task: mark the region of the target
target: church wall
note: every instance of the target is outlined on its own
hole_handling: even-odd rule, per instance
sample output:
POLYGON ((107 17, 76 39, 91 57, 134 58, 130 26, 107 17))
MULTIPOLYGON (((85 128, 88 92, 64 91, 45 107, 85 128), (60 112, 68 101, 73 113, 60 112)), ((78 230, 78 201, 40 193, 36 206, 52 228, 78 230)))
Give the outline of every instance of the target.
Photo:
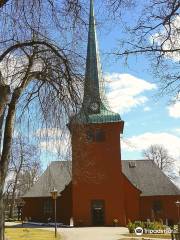
POLYGON ((34 198, 24 198, 25 204, 23 208, 23 219, 27 219, 26 218, 29 220, 36 221, 40 221, 38 222, 44 221, 44 217, 45 217, 43 213, 43 202, 45 198, 36 197, 34 198))
POLYGON ((148 219, 153 220, 160 220, 162 219, 165 224, 168 219, 169 224, 174 223, 176 224, 178 220, 178 210, 176 205, 175 203, 178 199, 180 202, 180 196, 176 195, 168 195, 164 196, 147 196, 141 197, 140 203, 140 207, 141 219, 145 221, 148 219))
POLYGON ((123 186, 125 193, 125 201, 126 219, 126 224, 130 221, 134 222, 132 221, 140 220, 140 195, 141 191, 134 186, 127 178, 124 174, 123 176, 123 186))
POLYGON ((61 194, 60 200, 57 208, 57 216, 60 222, 64 223, 65 224, 70 224, 70 219, 72 216, 72 183, 70 183, 61 194))
POLYGON ((120 146, 120 131, 122 131, 123 125, 119 123, 95 124, 90 124, 92 125, 82 127, 82 129, 78 129, 77 126, 72 130, 72 137, 73 177, 73 214, 75 225, 80 225, 89 226, 93 225, 92 208, 92 200, 104 200, 104 225, 113 225, 113 219, 118 219, 120 225, 125 225, 125 216, 123 183, 121 167, 120 146), (95 130, 99 129, 105 132, 105 141, 99 142, 87 142, 86 134, 89 129, 95 130))
MULTIPOLYGON (((24 207, 23 208, 23 219, 28 218, 26 219, 31 219, 31 221, 44 222, 48 222, 48 218, 50 218, 54 221, 54 202, 51 197, 35 197, 31 198, 24 198, 25 203, 26 202, 24 207), (52 210, 44 210, 44 206, 48 201, 49 207, 48 206, 46 207, 52 210)), ((69 184, 66 188, 61 194, 61 196, 57 198, 57 222, 62 222, 60 223, 68 224, 70 223, 70 219, 72 215, 72 199, 71 184, 69 184)))

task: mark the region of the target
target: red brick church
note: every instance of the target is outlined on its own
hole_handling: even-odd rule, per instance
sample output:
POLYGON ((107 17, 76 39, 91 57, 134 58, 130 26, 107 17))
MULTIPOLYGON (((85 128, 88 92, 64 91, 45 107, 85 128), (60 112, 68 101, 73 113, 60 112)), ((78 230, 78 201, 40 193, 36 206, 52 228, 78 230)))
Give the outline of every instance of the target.
POLYGON ((153 162, 148 160, 126 161, 121 161, 120 133, 123 134, 124 123, 118 113, 112 112, 107 103, 104 91, 103 80, 97 44, 94 14, 93 4, 93 0, 91 0, 90 11, 88 43, 86 66, 83 105, 80 112, 70 120, 69 125, 72 141, 72 161, 66 161, 52 162, 44 173, 37 182, 24 197, 26 203, 23 209, 23 216, 34 221, 46 222, 48 218, 53 218, 54 214, 53 203, 50 196, 50 192, 54 186, 58 190, 59 196, 57 200, 57 221, 68 225, 72 217, 75 226, 100 226, 104 225, 109 226, 113 225, 116 218, 119 225, 124 226, 131 220, 162 220, 167 223, 177 222, 177 209, 175 202, 180 199, 180 191, 158 167, 153 162))

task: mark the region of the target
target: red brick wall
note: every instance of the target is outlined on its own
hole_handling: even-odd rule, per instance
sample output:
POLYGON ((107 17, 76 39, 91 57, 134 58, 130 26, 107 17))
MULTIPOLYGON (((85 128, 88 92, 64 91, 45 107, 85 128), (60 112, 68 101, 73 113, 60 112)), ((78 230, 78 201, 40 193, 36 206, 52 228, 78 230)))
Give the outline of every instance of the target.
MULTIPOLYGON (((54 219, 54 201, 50 198, 52 206, 53 206, 52 213, 53 214, 44 214, 43 207, 44 209, 44 201, 48 198, 46 197, 36 197, 34 198, 24 198, 24 199, 26 203, 24 207, 23 208, 23 220, 26 216, 28 219, 31 218, 33 222, 34 221, 43 222, 47 222, 48 218, 54 219)), ((70 183, 61 194, 61 196, 57 198, 57 221, 65 224, 69 224, 70 223, 70 219, 72 215, 72 200, 71 183, 70 183)))
POLYGON ((66 224, 70 224, 70 219, 72 216, 72 184, 70 183, 61 194, 61 195, 58 207, 57 208, 57 216, 60 221, 66 224))
POLYGON ((82 128, 77 126, 71 127, 72 137, 72 148, 73 170, 73 183, 72 187, 73 191, 73 217, 76 226, 80 222, 84 225, 92 225, 91 206, 91 200, 105 200, 105 225, 113 225, 113 219, 117 218, 120 225, 125 225, 124 193, 123 188, 123 179, 121 170, 120 141, 120 133, 123 129, 123 122, 120 123, 94 124, 82 128), (94 130, 99 129, 103 130, 105 133, 106 140, 102 142, 87 142, 86 133, 89 128, 94 130))
POLYGON ((140 195, 141 191, 131 184, 131 183, 124 174, 123 176, 123 186, 125 193, 125 201, 126 219, 126 224, 130 221, 140 220, 140 195))
POLYGON ((25 206, 23 208, 23 219, 26 218, 31 218, 34 222, 34 220, 37 221, 42 221, 44 222, 43 205, 43 198, 24 198, 25 202, 25 206))
POLYGON ((140 203, 140 207, 141 219, 144 220, 150 219, 153 220, 153 218, 156 220, 162 219, 164 222, 165 224, 166 219, 168 219, 174 223, 177 223, 178 217, 177 207, 175 203, 178 199, 180 202, 180 196, 176 196, 170 195, 172 196, 149 196, 141 197, 140 203), (162 203, 162 211, 156 214, 155 214, 152 212, 153 204, 154 201, 161 201, 162 203))

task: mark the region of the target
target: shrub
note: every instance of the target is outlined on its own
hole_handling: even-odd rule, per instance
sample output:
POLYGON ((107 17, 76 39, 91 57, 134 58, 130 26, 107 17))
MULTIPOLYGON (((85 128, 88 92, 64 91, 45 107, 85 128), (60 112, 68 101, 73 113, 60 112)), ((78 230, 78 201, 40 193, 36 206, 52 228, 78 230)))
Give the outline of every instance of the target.
POLYGON ((155 221, 153 222, 147 222, 146 224, 146 228, 152 230, 163 230, 167 227, 165 226, 164 226, 162 222, 159 222, 155 221))
POLYGON ((135 229, 136 227, 140 227, 144 228, 145 226, 145 222, 141 221, 135 221, 134 223, 135 225, 135 229))
POLYGON ((129 231, 129 233, 134 233, 135 225, 135 224, 130 221, 129 221, 127 225, 127 227, 129 231))
POLYGON ((134 233, 136 228, 138 227, 142 227, 143 229, 147 228, 145 229, 154 230, 163 230, 167 227, 161 222, 156 222, 158 221, 149 222, 137 221, 131 222, 130 219, 127 225, 128 230, 129 228, 129 233, 134 233))
POLYGON ((135 221, 133 222, 129 221, 127 226, 128 228, 130 233, 134 233, 135 231, 134 232, 135 228, 140 227, 144 228, 145 226, 145 222, 139 221, 135 221))

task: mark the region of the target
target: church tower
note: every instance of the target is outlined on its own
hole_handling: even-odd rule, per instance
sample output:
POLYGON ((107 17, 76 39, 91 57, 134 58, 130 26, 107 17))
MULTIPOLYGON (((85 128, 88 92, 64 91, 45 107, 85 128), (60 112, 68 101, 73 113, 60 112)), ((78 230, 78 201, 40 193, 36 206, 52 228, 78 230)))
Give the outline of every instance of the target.
POLYGON ((70 124, 72 143, 72 214, 75 226, 90 226, 113 225, 113 220, 118 219, 119 225, 125 225, 125 220, 124 200, 123 179, 121 161, 120 136, 123 132, 124 123, 121 119, 119 114, 111 111, 107 103, 104 91, 104 85, 97 43, 95 19, 94 14, 94 1, 90 0, 90 5, 89 29, 85 79, 84 88, 84 95, 82 107, 79 113, 72 119, 70 124))

